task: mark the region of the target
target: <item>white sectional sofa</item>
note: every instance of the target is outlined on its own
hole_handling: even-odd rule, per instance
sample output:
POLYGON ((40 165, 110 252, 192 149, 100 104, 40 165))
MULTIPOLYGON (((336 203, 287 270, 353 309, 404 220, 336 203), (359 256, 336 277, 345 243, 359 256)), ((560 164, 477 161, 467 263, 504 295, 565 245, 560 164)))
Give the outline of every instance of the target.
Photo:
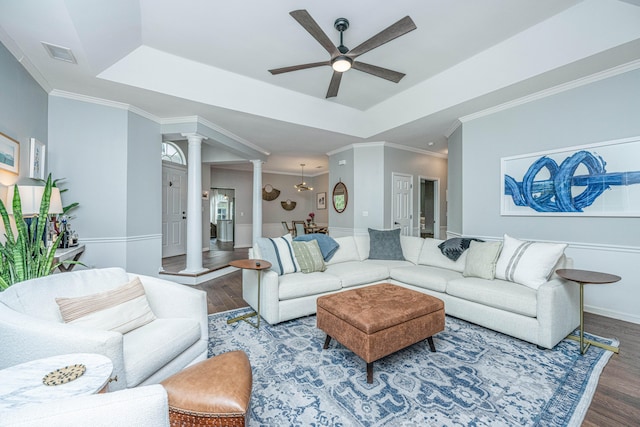
MULTIPOLYGON (((443 255, 438 247, 442 240, 427 238, 400 236, 400 242, 405 261, 369 259, 369 235, 335 238, 340 247, 329 261, 325 272, 278 274, 271 270, 263 270, 261 280, 261 315, 270 325, 316 313, 316 300, 319 296, 378 283, 388 282, 431 295, 445 301, 445 313, 547 348, 552 348, 579 325, 579 287, 574 283, 563 280, 553 273, 548 281, 539 286, 537 290, 512 281, 463 276, 468 249, 455 262, 443 255)), ((256 310, 258 302, 257 287, 257 272, 253 270, 243 270, 243 298, 256 310)), ((562 255, 552 272, 559 268, 571 268, 572 260, 562 255)), ((260 248, 256 244, 249 252, 249 258, 261 258, 260 248)))

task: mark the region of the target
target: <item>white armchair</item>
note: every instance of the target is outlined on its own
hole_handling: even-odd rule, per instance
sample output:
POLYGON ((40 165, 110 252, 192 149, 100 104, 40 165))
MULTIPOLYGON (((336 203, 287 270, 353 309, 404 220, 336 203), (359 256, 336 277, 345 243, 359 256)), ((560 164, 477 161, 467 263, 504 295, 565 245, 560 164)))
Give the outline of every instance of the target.
POLYGON ((84 396, 68 399, 55 400, 45 403, 39 403, 36 407, 28 405, 5 413, 0 414, 0 426, 23 427, 82 427, 86 426, 99 427, 127 426, 146 427, 156 427, 169 426, 169 414, 167 393, 162 385, 145 386, 116 392, 84 396))
POLYGON ((0 369, 28 361, 60 354, 83 352, 103 354, 111 359, 114 365, 113 378, 117 377, 117 381, 110 383, 110 391, 157 383, 188 366, 207 357, 208 330, 206 293, 186 286, 156 278, 128 273, 120 268, 107 268, 77 271, 52 275, 15 284, 0 294, 0 339, 3 349, 0 353, 0 369), (127 283, 137 276, 141 279, 150 308, 157 318, 151 322, 125 334, 117 332, 92 329, 64 323, 55 299, 57 297, 76 297, 106 291, 127 283))

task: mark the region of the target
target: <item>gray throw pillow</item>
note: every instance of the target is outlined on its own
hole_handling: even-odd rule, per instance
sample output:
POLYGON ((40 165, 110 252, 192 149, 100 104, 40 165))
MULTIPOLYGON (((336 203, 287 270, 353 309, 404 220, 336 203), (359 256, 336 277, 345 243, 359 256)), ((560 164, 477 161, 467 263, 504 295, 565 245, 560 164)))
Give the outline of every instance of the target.
POLYGON ((406 260, 404 258, 400 241, 400 229, 386 230, 375 230, 369 228, 370 244, 369 259, 390 260, 406 260))

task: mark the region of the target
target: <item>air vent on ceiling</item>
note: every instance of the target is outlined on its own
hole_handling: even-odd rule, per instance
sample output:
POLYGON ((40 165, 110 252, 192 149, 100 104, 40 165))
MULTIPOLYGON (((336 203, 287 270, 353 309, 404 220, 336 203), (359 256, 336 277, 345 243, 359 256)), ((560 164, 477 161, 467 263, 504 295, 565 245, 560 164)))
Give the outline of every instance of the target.
POLYGON ((41 43, 45 48, 50 56, 54 59, 63 61, 75 64, 77 64, 77 62, 71 50, 71 49, 64 47, 51 44, 44 42, 41 43))

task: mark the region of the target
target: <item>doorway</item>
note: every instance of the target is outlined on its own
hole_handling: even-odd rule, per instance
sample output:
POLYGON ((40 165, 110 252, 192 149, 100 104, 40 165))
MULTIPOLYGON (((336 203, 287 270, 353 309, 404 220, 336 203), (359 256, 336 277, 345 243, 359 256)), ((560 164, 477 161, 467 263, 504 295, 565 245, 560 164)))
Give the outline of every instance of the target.
POLYGON ((187 179, 187 171, 185 167, 180 165, 175 164, 163 163, 162 170, 162 258, 186 254, 186 249, 187 179))
POLYGON ((419 207, 420 221, 420 236, 424 238, 439 238, 440 233, 439 204, 439 178, 420 177, 419 197, 420 203, 419 207))
POLYGON ((392 228, 401 228, 400 234, 407 236, 413 235, 413 222, 412 218, 413 204, 413 195, 412 176, 393 172, 392 175, 392 228))
POLYGON ((233 251, 235 244, 235 190, 228 188, 211 188, 210 207, 210 251, 233 251))

